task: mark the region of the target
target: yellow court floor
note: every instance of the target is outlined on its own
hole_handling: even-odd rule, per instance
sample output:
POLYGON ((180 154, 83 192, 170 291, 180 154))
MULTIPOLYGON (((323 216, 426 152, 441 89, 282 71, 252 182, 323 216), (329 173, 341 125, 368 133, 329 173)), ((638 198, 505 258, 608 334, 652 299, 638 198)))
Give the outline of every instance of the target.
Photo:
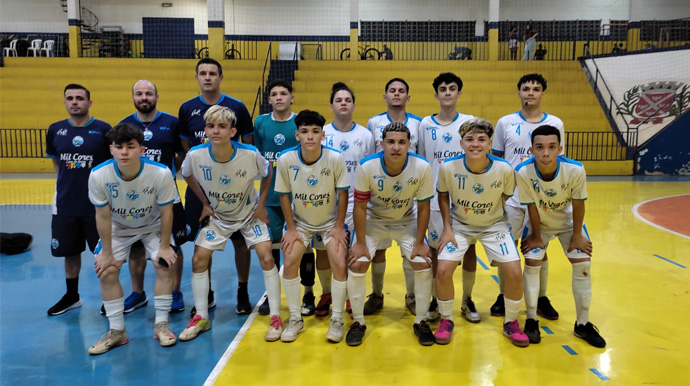
MULTIPOLYGON (((515 347, 501 334, 502 318, 489 316, 489 308, 498 294, 495 268, 488 267, 483 249, 478 247, 479 264, 473 298, 483 319, 477 325, 460 318, 460 301, 455 302, 455 332, 450 345, 420 347, 412 331, 413 317, 404 307, 404 284, 398 248, 388 249, 384 308, 380 314, 367 317, 367 331, 362 345, 358 347, 328 343, 325 338, 329 318, 305 317, 305 330, 294 343, 265 342, 263 338, 269 323, 268 317, 252 314, 228 349, 206 384, 229 385, 347 385, 418 385, 445 384, 474 385, 580 385, 601 384, 624 385, 686 385, 690 374, 690 330, 687 326, 690 315, 690 237, 660 229, 636 217, 633 208, 636 204, 661 197, 690 194, 690 180, 640 179, 627 177, 589 179, 585 222, 594 245, 592 270, 593 290, 590 318, 607 341, 606 349, 596 349, 572 334, 575 315, 571 287, 571 268, 558 243, 550 243, 550 274, 548 295, 561 317, 556 321, 540 319, 542 343, 524 348, 515 347)), ((2 179, 0 183, 0 204, 46 204, 51 201, 53 179, 2 179)), ((690 207, 673 208, 678 218, 689 218, 690 207)), ((461 274, 459 268, 456 272, 456 300, 461 294, 461 274)), ((287 306, 283 297, 282 316, 288 318, 287 306)), ((189 350, 204 349, 198 346, 189 346, 189 350)), ((321 293, 317 279, 316 296, 321 293)), ((346 331, 351 322, 346 315, 346 331)))

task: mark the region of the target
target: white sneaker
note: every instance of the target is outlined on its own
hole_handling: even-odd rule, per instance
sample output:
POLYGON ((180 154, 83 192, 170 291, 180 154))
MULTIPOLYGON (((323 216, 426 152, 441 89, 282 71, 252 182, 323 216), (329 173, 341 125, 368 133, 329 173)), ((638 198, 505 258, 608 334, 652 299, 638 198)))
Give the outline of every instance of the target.
POLYGON ((93 355, 97 355, 105 353, 111 349, 128 343, 128 338, 127 334, 125 330, 118 330, 111 329, 107 333, 103 335, 99 341, 88 349, 89 354, 93 355))
POLYGON ((469 297, 468 299, 463 300, 461 310, 463 316, 470 322, 475 323, 479 323, 481 319, 480 315, 477 311, 473 301, 469 297))
POLYGON ((331 318, 329 328, 326 337, 331 342, 337 343, 341 341, 343 336, 343 321, 339 318, 331 318))
POLYGON ((176 336, 174 334, 171 330, 167 321, 163 321, 165 322, 160 322, 155 324, 153 338, 159 340, 161 346, 166 347, 171 346, 176 344, 177 340, 176 336))
POLYGON ((295 318, 291 317, 288 321, 287 325, 283 331, 280 338, 284 342, 292 342, 296 340, 298 334, 304 330, 304 321, 300 318, 295 318))
POLYGON ((265 336, 265 340, 269 342, 274 342, 281 338, 281 335, 283 331, 283 323, 280 315, 272 315, 271 318, 270 324, 267 332, 265 336))

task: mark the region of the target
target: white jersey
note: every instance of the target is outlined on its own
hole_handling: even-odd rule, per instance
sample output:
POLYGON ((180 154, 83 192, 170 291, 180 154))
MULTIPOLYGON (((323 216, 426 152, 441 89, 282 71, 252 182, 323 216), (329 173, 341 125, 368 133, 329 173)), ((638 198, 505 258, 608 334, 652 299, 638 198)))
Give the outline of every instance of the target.
POLYGON ((269 172, 269 163, 254 146, 231 141, 234 151, 229 161, 225 162, 216 161, 211 151, 211 143, 209 142, 193 147, 186 156, 181 168, 182 177, 188 177, 193 175, 201 187, 216 215, 220 220, 230 223, 243 222, 250 217, 258 202, 259 195, 254 186, 254 180, 258 177, 266 177, 269 172))
POLYGON ((355 183, 355 199, 359 201, 368 201, 367 210, 368 222, 379 224, 397 224, 406 223, 416 218, 416 208, 414 199, 420 202, 427 201, 434 197, 434 188, 431 169, 427 160, 413 153, 408 153, 406 162, 401 173, 395 176, 389 175, 385 167, 383 152, 378 152, 362 160, 356 172, 355 183))
MULTIPOLYGON (((460 145, 460 140, 459 127, 466 121, 475 116, 458 113, 455 118, 450 124, 442 125, 436 121, 433 115, 425 117, 422 121, 419 128, 419 140, 417 153, 428 160, 431 166, 433 175, 433 186, 437 187, 438 175, 440 167, 446 159, 460 155, 464 153, 460 145)), ((436 197, 431 203, 431 210, 440 211, 436 197)))
POLYGON ((170 170, 164 165, 151 161, 147 158, 141 157, 141 169, 134 179, 127 181, 123 179, 114 159, 105 162, 94 168, 90 174, 88 182, 90 201, 97 207, 102 207, 110 205, 113 227, 113 236, 131 236, 160 230, 160 214, 159 207, 169 205, 179 199, 177 189, 170 170))
MULTIPOLYGON (((372 132, 375 140, 375 152, 383 151, 381 146, 383 129, 392 122, 387 112, 383 112, 370 118, 367 124, 367 128, 372 132)), ((411 145, 409 151, 415 153, 417 152, 419 131, 419 126, 422 120, 421 118, 406 111, 406 118, 404 123, 410 131, 410 141, 411 145)))
POLYGON ((448 193, 450 197, 452 225, 471 232, 496 231, 501 226, 504 230, 508 223, 504 206, 504 195, 509 197, 513 194, 515 187, 515 180, 513 168, 508 162, 498 157, 487 154, 491 162, 485 171, 477 175, 467 168, 465 154, 447 159, 441 166, 438 180, 437 191, 441 193, 448 193), (499 227, 495 227, 498 223, 499 227))
POLYGON ((558 168, 552 181, 544 181, 537 169, 535 158, 531 158, 519 165, 516 170, 516 179, 522 205, 534 204, 539 213, 542 231, 547 230, 561 231, 571 229, 573 224, 572 217, 572 200, 587 200, 586 179, 586 173, 583 164, 563 156, 557 156, 558 168))
POLYGON ((335 225, 337 216, 337 190, 349 190, 349 182, 343 158, 340 152, 332 148, 324 146, 321 147, 321 155, 317 161, 310 165, 305 164, 301 155, 301 147, 297 146, 281 152, 278 159, 275 189, 278 194, 291 194, 294 220, 299 225, 310 231, 316 232, 335 225))
POLYGON ((326 146, 337 149, 341 152, 349 179, 350 189, 349 187, 348 213, 352 213, 354 204, 354 185, 355 173, 360 161, 364 158, 374 153, 374 138, 372 133, 364 127, 355 123, 349 131, 340 131, 331 123, 324 127, 325 137, 322 143, 326 146))
MULTIPOLYGON (((529 159, 532 155, 529 150, 531 146, 531 135, 534 130, 540 126, 545 125, 549 125, 555 127, 560 131, 561 139, 561 146, 565 147, 565 135, 563 122, 555 116, 544 113, 544 117, 540 121, 535 123, 527 122, 520 111, 501 117, 496 124, 492 146, 492 152, 497 155, 501 156, 505 159, 515 168, 521 163, 529 159)), ((514 206, 519 206, 519 196, 516 189, 515 195, 507 201, 507 205, 514 206)))

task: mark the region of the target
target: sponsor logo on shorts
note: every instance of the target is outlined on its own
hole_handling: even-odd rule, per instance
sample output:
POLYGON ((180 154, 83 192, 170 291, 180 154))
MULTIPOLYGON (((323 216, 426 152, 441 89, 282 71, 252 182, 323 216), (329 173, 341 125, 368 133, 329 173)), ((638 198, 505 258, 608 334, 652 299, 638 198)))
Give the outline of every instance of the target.
POLYGON ((216 238, 216 234, 214 230, 208 230, 205 232, 205 236, 206 240, 211 241, 215 239, 216 238))
POLYGON ((188 225, 186 225, 186 233, 187 235, 191 234, 191 230, 192 231, 190 226, 188 225))
POLYGON ((457 250, 453 244, 452 242, 448 242, 445 246, 445 248, 448 253, 452 253, 456 251, 457 250))
POLYGON ((437 232, 433 231, 429 233, 430 238, 433 240, 438 240, 439 238, 439 236, 437 232))
POLYGON ((53 249, 57 249, 59 246, 59 242, 56 238, 52 238, 51 243, 51 248, 53 249))

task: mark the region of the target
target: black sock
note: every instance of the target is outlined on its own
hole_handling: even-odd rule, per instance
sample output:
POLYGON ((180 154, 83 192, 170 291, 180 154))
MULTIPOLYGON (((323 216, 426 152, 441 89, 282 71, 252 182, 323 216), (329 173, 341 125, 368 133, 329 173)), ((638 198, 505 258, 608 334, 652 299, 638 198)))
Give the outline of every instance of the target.
POLYGON ((300 266, 300 274, 301 284, 304 286, 310 287, 314 286, 315 282, 316 273, 314 268, 315 262, 315 257, 312 252, 308 252, 303 255, 300 266))
POLYGON ((75 298, 79 298, 78 283, 79 285, 79 279, 78 277, 76 278, 67 278, 66 281, 67 292, 66 294, 70 296, 75 298))
POLYGON ((248 283, 246 282, 238 282, 238 297, 239 295, 244 296, 248 296, 248 287, 247 289, 248 283))

